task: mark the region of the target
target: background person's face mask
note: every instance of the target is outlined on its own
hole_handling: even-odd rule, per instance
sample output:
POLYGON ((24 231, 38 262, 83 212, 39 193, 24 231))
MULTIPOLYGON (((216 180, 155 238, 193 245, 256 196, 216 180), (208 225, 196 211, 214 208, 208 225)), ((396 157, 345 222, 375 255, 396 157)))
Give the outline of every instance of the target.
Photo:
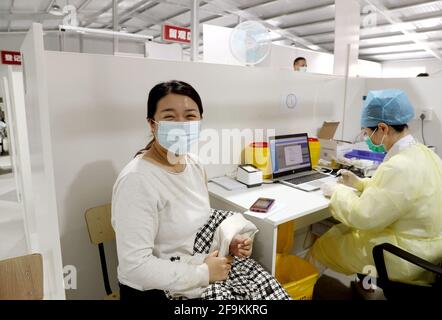
POLYGON ((383 143, 383 141, 385 137, 385 134, 383 137, 381 141, 381 144, 378 145, 374 144, 371 138, 376 131, 378 129, 376 128, 370 136, 365 138, 365 141, 371 151, 379 153, 385 153, 386 151, 385 146, 383 143))
POLYGON ((156 133, 156 138, 161 146, 171 152, 177 155, 184 155, 190 152, 192 145, 199 140, 200 126, 200 121, 189 121, 185 122, 167 121, 160 121, 158 122, 154 121, 158 126, 156 133))
POLYGON ((307 72, 307 67, 300 67, 299 70, 301 72, 307 72))

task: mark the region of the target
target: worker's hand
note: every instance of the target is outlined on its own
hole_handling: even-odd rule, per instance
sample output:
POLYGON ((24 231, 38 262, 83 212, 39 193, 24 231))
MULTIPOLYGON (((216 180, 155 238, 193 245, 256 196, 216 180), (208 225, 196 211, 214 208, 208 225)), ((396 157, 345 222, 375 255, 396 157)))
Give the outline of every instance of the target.
POLYGON ((229 247, 229 251, 231 255, 243 258, 247 258, 251 256, 252 250, 253 240, 249 237, 242 236, 240 235, 236 235, 232 240, 229 247))
POLYGON ((337 174, 340 175, 338 174, 342 175, 338 178, 338 182, 345 185, 359 190, 362 183, 362 179, 357 176, 352 172, 348 170, 342 169, 343 170, 339 170, 337 174))
POLYGON ((222 281, 227 279, 230 271, 233 258, 231 257, 218 257, 218 251, 214 251, 207 256, 203 262, 207 264, 209 271, 209 283, 213 283, 217 281, 222 281))
POLYGON ((324 196, 330 198, 333 194, 338 185, 336 182, 332 181, 333 182, 327 182, 321 185, 321 189, 323 193, 324 196))

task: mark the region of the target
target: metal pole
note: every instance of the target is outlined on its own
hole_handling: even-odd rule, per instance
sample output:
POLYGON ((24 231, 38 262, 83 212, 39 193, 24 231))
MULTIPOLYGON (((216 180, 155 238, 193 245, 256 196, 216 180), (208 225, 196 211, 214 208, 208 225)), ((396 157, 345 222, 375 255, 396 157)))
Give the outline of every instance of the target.
POLYGON ((347 48, 347 57, 345 74, 344 93, 344 103, 343 107, 342 124, 341 140, 344 140, 345 120, 347 104, 347 98, 349 82, 350 70, 350 57, 352 45, 348 43, 347 48))
MULTIPOLYGON (((118 23, 118 0, 113 0, 113 30, 116 32, 118 32, 118 23)), ((114 54, 119 51, 118 44, 118 37, 116 36, 114 36, 113 41, 113 52, 114 54)))
POLYGON ((80 53, 83 53, 84 49, 84 39, 83 34, 79 34, 79 39, 80 49, 80 53))
POLYGON ((199 41, 199 14, 200 0, 193 0, 192 4, 191 15, 191 61, 198 61, 199 41))
POLYGON ((60 51, 64 51, 64 47, 65 33, 64 31, 59 31, 59 47, 60 51))

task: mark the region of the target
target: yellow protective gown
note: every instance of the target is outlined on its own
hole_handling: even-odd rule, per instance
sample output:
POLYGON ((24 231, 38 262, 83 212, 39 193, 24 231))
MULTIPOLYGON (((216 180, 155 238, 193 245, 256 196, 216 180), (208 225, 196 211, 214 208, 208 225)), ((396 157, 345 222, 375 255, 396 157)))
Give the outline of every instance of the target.
MULTIPOLYGON (((439 264, 442 260, 442 161, 436 154, 423 145, 415 143, 412 137, 408 136, 412 141, 380 165, 372 178, 363 179, 361 185, 357 186, 360 192, 341 185, 335 191, 331 199, 330 206, 333 217, 343 223, 334 226, 317 240, 312 249, 311 255, 322 264, 338 272, 346 274, 367 273, 367 266, 374 266, 372 248, 378 244, 388 242, 431 262, 439 264)), ((434 282, 434 278, 432 274, 386 252, 385 257, 390 279, 409 283, 422 284, 434 282)))

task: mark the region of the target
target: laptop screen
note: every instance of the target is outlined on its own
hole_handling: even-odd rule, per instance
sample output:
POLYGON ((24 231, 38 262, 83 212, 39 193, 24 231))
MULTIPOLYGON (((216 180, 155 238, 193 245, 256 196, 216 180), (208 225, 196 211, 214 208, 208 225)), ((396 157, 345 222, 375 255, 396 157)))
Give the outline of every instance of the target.
POLYGON ((270 138, 270 148, 273 174, 273 178, 311 170, 311 162, 308 141, 308 135, 304 133, 302 134, 298 134, 279 136, 270 138))

